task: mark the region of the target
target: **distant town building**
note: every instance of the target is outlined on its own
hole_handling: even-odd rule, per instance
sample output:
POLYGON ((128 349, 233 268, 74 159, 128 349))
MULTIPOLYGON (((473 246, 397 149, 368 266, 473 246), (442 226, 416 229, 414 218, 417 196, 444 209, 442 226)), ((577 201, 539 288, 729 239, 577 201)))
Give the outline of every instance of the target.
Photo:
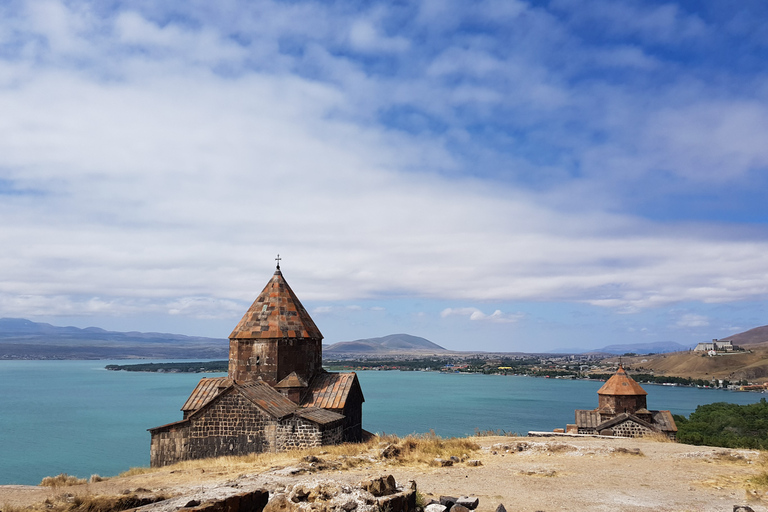
POLYGON ((738 348, 734 346, 730 340, 723 340, 713 339, 712 342, 708 342, 698 343, 694 349, 694 351, 709 352, 713 351, 718 352, 731 352, 738 348))
POLYGON ((151 429, 151 467, 158 467, 184 460, 262 452, 274 452, 297 448, 362 440, 362 413, 363 395, 356 373, 329 373, 322 368, 322 334, 283 277, 278 263, 276 272, 230 335, 229 369, 227 377, 202 378, 182 407, 183 420, 151 429))
POLYGON ((638 383, 627 374, 621 364, 616 372, 598 391, 598 408, 591 410, 575 410, 575 423, 567 426, 566 431, 570 433, 604 435, 622 437, 640 437, 653 433, 662 433, 672 440, 676 438, 677 427, 670 411, 652 411, 647 409, 646 399, 647 393, 638 383))

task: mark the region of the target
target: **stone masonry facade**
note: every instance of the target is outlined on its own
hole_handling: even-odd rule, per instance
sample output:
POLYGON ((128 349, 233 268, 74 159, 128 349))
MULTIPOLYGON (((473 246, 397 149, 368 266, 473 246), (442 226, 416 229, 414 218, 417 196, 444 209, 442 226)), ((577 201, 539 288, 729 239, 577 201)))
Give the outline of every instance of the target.
POLYGON ((232 455, 244 455, 249 453, 282 451, 295 448, 320 446, 340 442, 343 434, 343 424, 341 420, 325 425, 320 425, 295 415, 280 419, 272 418, 261 411, 243 396, 229 391, 219 398, 214 405, 198 415, 192 415, 188 420, 153 429, 151 445, 151 461, 154 468, 185 460, 232 455))

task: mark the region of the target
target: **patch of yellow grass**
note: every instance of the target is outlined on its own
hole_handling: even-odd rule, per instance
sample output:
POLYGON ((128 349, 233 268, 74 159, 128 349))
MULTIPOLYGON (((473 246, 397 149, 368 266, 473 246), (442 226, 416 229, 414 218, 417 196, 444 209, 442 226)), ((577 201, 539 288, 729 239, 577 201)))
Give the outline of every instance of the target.
POLYGON ((425 434, 423 435, 410 435, 401 439, 396 436, 388 436, 383 441, 398 448, 400 453, 396 456, 386 460, 393 464, 404 465, 424 464, 431 465, 436 458, 448 459, 453 456, 463 460, 470 454, 480 449, 479 445, 470 438, 442 438, 433 434, 425 434))
POLYGON ((118 477, 128 477, 132 476, 145 474, 153 472, 158 470, 160 468, 136 467, 132 467, 126 471, 119 474, 118 477))
POLYGON ((60 487, 80 485, 87 483, 87 480, 72 476, 65 473, 54 476, 48 476, 43 478, 39 485, 56 488, 60 487))
POLYGON ((764 491, 768 489, 768 452, 762 452, 759 457, 756 464, 760 470, 758 474, 748 479, 747 484, 748 489, 764 491))
POLYGON ((640 439, 648 441, 666 443, 670 443, 674 442, 665 434, 661 432, 652 432, 642 436, 640 439))

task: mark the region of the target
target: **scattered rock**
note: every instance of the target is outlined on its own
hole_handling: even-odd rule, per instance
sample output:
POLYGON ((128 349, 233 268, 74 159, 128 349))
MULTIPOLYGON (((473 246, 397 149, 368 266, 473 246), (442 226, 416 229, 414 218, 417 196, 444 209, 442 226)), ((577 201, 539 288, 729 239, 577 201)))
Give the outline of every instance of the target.
POLYGON ((475 459, 470 459, 472 460, 469 460, 465 463, 469 466, 473 466, 474 467, 483 465, 481 464, 483 463, 479 460, 475 459))
POLYGON ((194 499, 192 500, 191 500, 182 508, 187 508, 199 506, 201 504, 200 500, 194 499))
POLYGON ((503 504, 499 504, 496 509, 495 512, 507 512, 506 509, 503 504))
POLYGON ((751 507, 744 505, 734 505, 733 508, 733 512, 754 512, 754 511, 751 507))
POLYGON ((439 501, 439 503, 449 509, 456 503, 457 499, 456 497, 448 496, 440 496, 439 501))
POLYGON ((362 487, 376 497, 386 496, 397 492, 395 478, 391 475, 385 477, 381 477, 362 482, 362 487))
POLYGON ((269 493, 264 490, 260 489, 255 491, 236 494, 228 497, 223 500, 210 502, 188 509, 189 512, 234 512, 245 511, 262 512, 268 503, 269 493))
POLYGON ((306 488, 302 485, 298 485, 292 490, 290 498, 292 502, 297 503, 301 502, 308 501, 311 490, 306 488))
POLYGON ((271 499, 264 508, 263 512, 286 512, 291 511, 294 507, 292 503, 285 494, 278 494, 271 499))
POLYGON ((438 458, 434 459, 434 465, 436 465, 442 467, 448 467, 453 465, 453 461, 449 459, 445 459, 438 458))
POLYGON ((456 456, 450 456, 450 460, 455 463, 457 463, 461 462, 460 458, 456 456))
POLYGON ((461 505, 469 510, 474 510, 478 507, 479 503, 479 499, 476 497, 461 496, 456 502, 457 505, 461 505))
POLYGON ((401 455, 401 448, 393 444, 388 444, 381 452, 381 457, 389 459, 390 458, 395 458, 401 455))

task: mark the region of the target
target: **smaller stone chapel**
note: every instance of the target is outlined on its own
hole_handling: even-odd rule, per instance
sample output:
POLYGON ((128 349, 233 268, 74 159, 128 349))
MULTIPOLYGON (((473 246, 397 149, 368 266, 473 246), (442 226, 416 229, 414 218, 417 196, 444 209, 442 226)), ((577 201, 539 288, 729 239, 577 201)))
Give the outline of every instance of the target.
POLYGON ((264 452, 276 452, 296 448, 360 441, 363 437, 362 422, 363 395, 356 373, 329 373, 322 368, 322 334, 283 277, 278 259, 277 269, 268 283, 229 336, 230 343, 228 377, 202 378, 182 407, 183 417, 180 421, 149 429, 151 436, 151 467, 159 467, 184 460, 264 452))
POLYGON ((598 408, 591 410, 575 410, 575 424, 569 424, 566 429, 567 433, 594 434, 622 437, 640 437, 653 433, 661 433, 672 440, 676 439, 677 427, 670 411, 666 410, 658 411, 648 410, 646 400, 647 392, 633 379, 629 376, 620 363, 617 371, 598 391, 598 408))

